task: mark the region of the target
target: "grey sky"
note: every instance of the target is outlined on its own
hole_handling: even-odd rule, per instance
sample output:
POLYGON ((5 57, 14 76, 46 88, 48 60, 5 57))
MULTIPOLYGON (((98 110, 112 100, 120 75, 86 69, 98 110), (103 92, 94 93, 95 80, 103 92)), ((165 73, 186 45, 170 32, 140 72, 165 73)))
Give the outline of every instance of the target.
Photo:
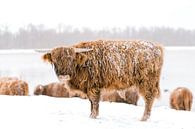
POLYGON ((48 27, 57 27, 58 24, 63 24, 81 28, 86 27, 93 29, 97 29, 117 27, 124 28, 127 26, 136 27, 141 27, 162 26, 176 28, 195 29, 195 0, 0 0, 0 25, 2 26, 6 25, 10 27, 11 30, 15 30, 19 27, 23 27, 30 23, 35 24, 43 24, 48 27))

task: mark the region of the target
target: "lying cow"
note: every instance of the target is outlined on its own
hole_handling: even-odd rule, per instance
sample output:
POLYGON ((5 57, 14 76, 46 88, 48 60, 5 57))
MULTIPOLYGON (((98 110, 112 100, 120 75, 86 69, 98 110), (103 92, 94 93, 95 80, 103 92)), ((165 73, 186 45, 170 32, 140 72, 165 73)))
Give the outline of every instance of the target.
POLYGON ((179 87, 175 89, 174 89, 170 96, 170 104, 171 108, 178 110, 185 110, 190 111, 192 106, 193 98, 192 92, 187 88, 183 87, 179 87))
POLYGON ((79 97, 83 99, 86 99, 87 98, 86 94, 81 93, 83 92, 77 91, 73 91, 75 92, 68 90, 70 89, 66 87, 66 83, 56 82, 52 83, 50 83, 46 85, 40 85, 36 86, 35 90, 34 91, 34 95, 45 95, 55 97, 64 97, 68 98, 73 97, 79 97))
POLYGON ((0 94, 3 95, 22 95, 27 96, 29 93, 28 85, 25 81, 21 80, 17 79, 19 78, 13 77, 1 77, 0 80, 0 94))
POLYGON ((138 99, 139 99, 139 95, 137 89, 133 88, 129 88, 129 89, 117 91, 116 90, 108 92, 104 91, 102 91, 100 99, 102 101, 117 102, 125 103, 130 104, 137 105, 138 99))
POLYGON ((69 93, 66 88, 65 88, 63 84, 59 83, 51 83, 47 85, 39 85, 35 88, 34 95, 46 95, 56 97, 69 97, 69 93))
POLYGON ((161 45, 150 42, 137 40, 133 41, 116 41, 99 40, 95 41, 87 42, 82 42, 71 47, 58 47, 43 55, 44 60, 51 63, 54 67, 56 73, 58 77, 61 75, 69 75, 70 77, 69 83, 70 89, 76 89, 81 91, 87 94, 89 99, 91 103, 91 118, 96 118, 99 113, 99 108, 100 94, 103 89, 109 90, 113 90, 126 89, 130 87, 135 86, 143 97, 145 101, 145 110, 141 120, 143 121, 147 120, 150 116, 151 111, 154 99, 160 97, 160 89, 159 87, 160 77, 163 61, 163 49, 161 45))
MULTIPOLYGON (((45 85, 39 85, 35 88, 34 93, 34 95, 45 95, 55 97, 64 97, 68 98, 75 97, 79 97, 83 99, 87 99, 87 95, 77 90, 78 91, 73 90, 75 91, 70 90, 64 83, 60 82, 61 83, 57 82, 56 83, 52 83, 45 85)), ((105 92, 107 91, 102 91, 103 93, 102 92, 100 101, 118 102, 126 103, 131 104, 137 105, 137 100, 138 102, 139 96, 137 90, 134 88, 130 88, 126 90, 117 91, 105 92)))

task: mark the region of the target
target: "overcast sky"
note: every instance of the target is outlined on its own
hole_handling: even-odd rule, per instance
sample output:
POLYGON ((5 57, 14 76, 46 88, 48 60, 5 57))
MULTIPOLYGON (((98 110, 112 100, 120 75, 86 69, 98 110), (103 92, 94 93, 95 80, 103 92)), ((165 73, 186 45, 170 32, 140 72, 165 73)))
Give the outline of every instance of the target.
POLYGON ((162 26, 176 28, 178 27, 188 29, 195 29, 195 0, 0 0, 0 27, 7 25, 11 30, 15 30, 19 27, 25 26, 31 23, 36 25, 39 24, 43 24, 48 27, 57 27, 58 24, 62 24, 69 25, 73 26, 74 28, 79 27, 79 28, 86 27, 93 29, 97 29, 118 27, 123 28, 127 26, 136 27, 141 27, 162 26))

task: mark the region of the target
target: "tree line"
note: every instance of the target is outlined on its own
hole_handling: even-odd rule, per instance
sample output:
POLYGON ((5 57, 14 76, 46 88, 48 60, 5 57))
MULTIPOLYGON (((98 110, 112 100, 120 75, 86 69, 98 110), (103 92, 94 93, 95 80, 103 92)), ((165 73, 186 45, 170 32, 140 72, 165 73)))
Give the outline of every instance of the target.
POLYGON ((76 29, 70 26, 60 26, 60 25, 55 29, 47 28, 43 25, 35 25, 29 24, 28 26, 21 28, 19 28, 17 32, 14 33, 9 30, 9 27, 4 27, 4 29, 0 28, 0 49, 28 49, 45 48, 49 48, 61 45, 71 45, 78 42, 83 41, 95 40, 100 39, 128 39, 139 39, 159 42, 166 46, 195 46, 195 30, 191 30, 181 29, 183 28, 176 29, 165 27, 153 27, 149 28, 141 27, 142 28, 127 27, 124 29, 117 28, 97 30, 95 31, 91 29, 87 28, 80 29, 76 29))

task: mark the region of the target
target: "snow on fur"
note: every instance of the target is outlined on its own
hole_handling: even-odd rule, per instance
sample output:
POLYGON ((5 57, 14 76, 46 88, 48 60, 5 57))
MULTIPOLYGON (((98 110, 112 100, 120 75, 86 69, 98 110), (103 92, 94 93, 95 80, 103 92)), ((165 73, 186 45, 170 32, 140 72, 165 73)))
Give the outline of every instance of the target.
POLYGON ((126 89, 130 87, 135 86, 138 90, 140 94, 144 97, 145 103, 145 109, 142 118, 143 121, 147 120, 150 116, 151 110, 153 103, 154 99, 160 97, 160 77, 163 61, 163 48, 160 44, 139 40, 126 41, 116 40, 97 40, 95 41, 81 42, 71 47, 57 47, 51 50, 51 52, 44 54, 43 57, 44 60, 50 62, 54 67, 56 73, 58 77, 61 75, 70 75, 70 89, 77 89, 87 94, 89 99, 91 103, 91 112, 90 117, 95 118, 99 115, 99 103, 101 91, 102 89, 115 90, 126 89), (83 51, 83 49, 87 51, 83 51))

